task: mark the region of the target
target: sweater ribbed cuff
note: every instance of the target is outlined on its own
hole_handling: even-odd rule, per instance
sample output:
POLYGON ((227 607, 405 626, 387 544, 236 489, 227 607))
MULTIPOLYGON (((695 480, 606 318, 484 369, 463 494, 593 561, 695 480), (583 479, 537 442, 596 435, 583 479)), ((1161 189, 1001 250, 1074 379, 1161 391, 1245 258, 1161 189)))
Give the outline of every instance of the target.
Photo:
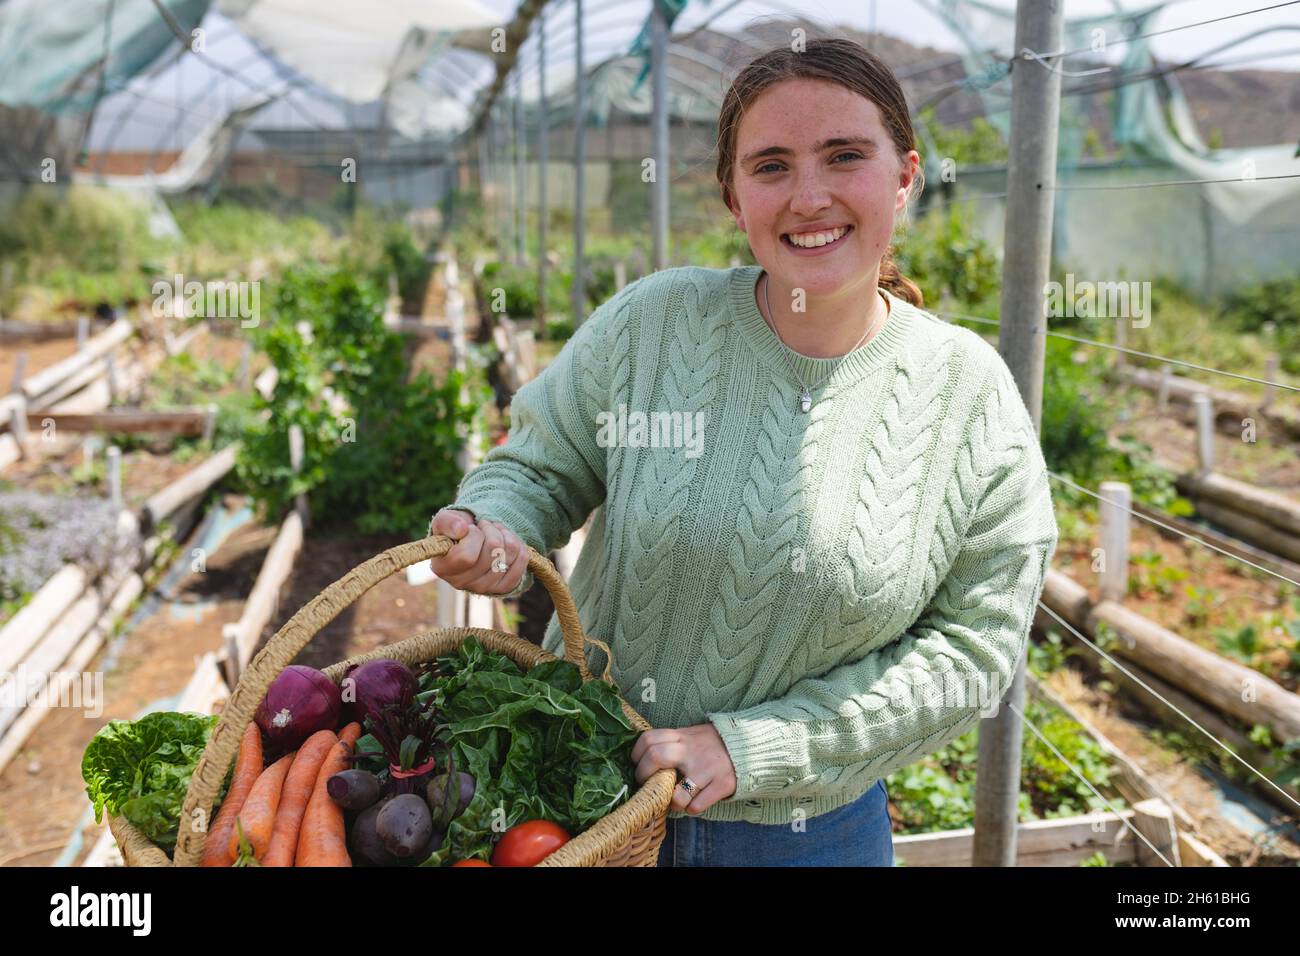
POLYGON ((752 711, 748 712, 708 714, 708 718, 721 736, 734 766, 737 780, 735 792, 730 799, 748 798, 773 795, 800 782, 795 775, 797 763, 791 741, 787 739, 789 721, 752 711))

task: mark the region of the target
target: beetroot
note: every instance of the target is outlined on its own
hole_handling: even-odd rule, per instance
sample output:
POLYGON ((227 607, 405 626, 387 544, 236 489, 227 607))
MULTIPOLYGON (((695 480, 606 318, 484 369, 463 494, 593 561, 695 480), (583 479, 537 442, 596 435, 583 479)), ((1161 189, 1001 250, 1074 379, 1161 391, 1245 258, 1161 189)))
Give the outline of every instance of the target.
POLYGON ((363 723, 366 716, 378 718, 387 706, 399 704, 408 692, 413 695, 418 689, 416 676, 405 664, 388 659, 375 659, 349 668, 341 684, 345 720, 363 723))
POLYGON ((276 752, 287 752, 296 748, 314 733, 322 729, 333 730, 338 726, 342 705, 340 690, 322 671, 303 665, 289 665, 272 683, 253 718, 266 736, 269 744, 276 752))

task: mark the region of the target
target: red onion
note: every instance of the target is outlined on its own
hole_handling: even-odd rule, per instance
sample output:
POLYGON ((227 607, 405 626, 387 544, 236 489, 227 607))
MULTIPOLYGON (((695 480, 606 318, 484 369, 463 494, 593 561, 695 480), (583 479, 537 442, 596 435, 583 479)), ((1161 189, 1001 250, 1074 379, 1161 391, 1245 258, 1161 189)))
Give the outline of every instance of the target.
POLYGON ((289 665, 272 683, 253 717, 275 750, 285 752, 295 749, 314 733, 323 729, 333 730, 337 728, 342 706, 340 689, 322 671, 303 665, 289 665))
POLYGON ((345 718, 349 721, 362 722, 366 716, 378 717, 386 706, 400 704, 406 694, 414 695, 418 690, 418 682, 413 672, 404 664, 388 659, 375 659, 352 667, 347 672, 341 685, 345 718))

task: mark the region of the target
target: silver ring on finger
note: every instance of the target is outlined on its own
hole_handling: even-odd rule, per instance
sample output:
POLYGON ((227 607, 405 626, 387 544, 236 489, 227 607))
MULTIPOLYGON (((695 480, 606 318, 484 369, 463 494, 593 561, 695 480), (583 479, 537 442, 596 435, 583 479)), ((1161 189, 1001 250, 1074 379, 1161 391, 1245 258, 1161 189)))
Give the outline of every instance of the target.
POLYGON ((492 570, 502 574, 506 573, 509 569, 509 567, 504 560, 497 558, 492 565, 492 570))

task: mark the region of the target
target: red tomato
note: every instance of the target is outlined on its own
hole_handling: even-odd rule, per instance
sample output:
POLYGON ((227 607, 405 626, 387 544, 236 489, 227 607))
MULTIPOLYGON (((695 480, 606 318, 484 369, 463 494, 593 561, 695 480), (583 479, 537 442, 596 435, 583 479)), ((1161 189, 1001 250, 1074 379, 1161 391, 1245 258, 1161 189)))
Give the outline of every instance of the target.
POLYGON ((570 835, 556 823, 545 820, 531 820, 516 825, 505 832, 493 851, 492 862, 493 866, 514 867, 532 867, 570 840, 570 835))
POLYGON ((461 860, 451 865, 454 867, 492 867, 491 863, 475 858, 461 860))

